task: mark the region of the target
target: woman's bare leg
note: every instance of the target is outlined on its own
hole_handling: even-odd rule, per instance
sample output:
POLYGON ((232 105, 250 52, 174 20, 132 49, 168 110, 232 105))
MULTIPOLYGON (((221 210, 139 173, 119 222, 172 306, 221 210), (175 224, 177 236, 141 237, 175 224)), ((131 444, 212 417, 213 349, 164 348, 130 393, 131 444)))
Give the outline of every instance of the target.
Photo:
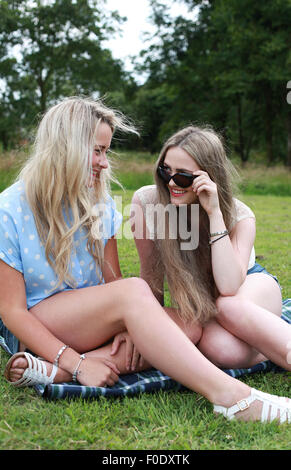
POLYGON ((237 295, 230 297, 220 297, 217 303, 218 309, 217 324, 212 323, 206 328, 198 347, 208 358, 221 367, 249 367, 267 358, 290 371, 291 365, 288 361, 288 346, 291 340, 291 326, 279 318, 282 310, 282 302, 280 289, 276 282, 269 276, 265 274, 258 273, 247 276, 246 280, 239 290, 237 295), (225 348, 221 350, 224 342, 225 348))
MULTIPOLYGON (((111 342, 106 345, 92 351, 86 352, 86 356, 91 357, 101 358, 105 358, 109 360, 115 364, 120 372, 121 375, 136 372, 140 372, 152 368, 151 364, 144 360, 142 367, 138 363, 134 370, 129 371, 126 367, 125 354, 126 354, 125 347, 125 343, 121 344, 117 353, 113 357, 111 354, 112 343, 111 342)), ((10 381, 17 381, 22 377, 23 373, 27 366, 27 360, 23 357, 17 357, 13 363, 13 366, 10 370, 10 381)), ((54 383, 59 383, 68 382, 72 381, 72 375, 63 369, 59 367, 56 375, 54 379, 54 383)), ((48 376, 50 375, 53 367, 51 363, 45 361, 46 363, 48 376)), ((26 348, 22 348, 23 352, 26 348)))
POLYGON ((266 357, 251 346, 227 330, 214 319, 208 322, 203 329, 203 333, 200 341, 197 346, 202 353, 213 363, 218 367, 234 369, 239 368, 248 368, 262 361, 266 360, 266 357))
POLYGON ((154 367, 162 371, 187 387, 203 395, 211 402, 228 406, 249 394, 249 386, 225 374, 207 360, 174 322, 170 318, 153 296, 149 287, 142 279, 134 278, 114 282, 100 286, 59 293, 37 304, 31 311, 55 336, 81 353, 95 349, 106 342, 118 333, 126 329, 141 355, 154 367))
MULTIPOLYGON (((95 344, 95 348, 118 332, 126 329, 140 353, 151 364, 155 367, 192 390, 201 394, 213 403, 227 407, 248 396, 250 392, 250 387, 224 373, 204 357, 176 324, 171 319, 152 295, 151 291, 145 282, 140 279, 130 279, 118 281, 91 289, 74 291, 75 295, 65 293, 57 294, 52 302, 48 299, 44 301, 35 308, 33 313, 60 339, 66 343, 73 342, 75 348, 81 352, 91 349, 87 344, 95 344)), ((254 401, 247 411, 242 412, 246 418, 255 419, 260 417, 262 403, 254 401)))
MULTIPOLYGON (((153 367, 150 363, 143 358, 143 365, 136 364, 138 365, 130 371, 127 369, 126 362, 126 350, 125 343, 122 343, 119 347, 118 352, 112 356, 111 354, 112 342, 109 343, 94 350, 86 352, 86 356, 90 357, 106 358, 115 364, 120 372, 121 375, 136 372, 140 372, 144 370, 147 370, 153 367)), ((164 307, 164 309, 169 316, 182 330, 195 345, 198 342, 202 333, 202 329, 200 325, 193 323, 187 323, 181 320, 176 309, 164 307)), ((16 381, 22 377, 24 370, 27 366, 27 362, 25 358, 16 358, 10 372, 10 376, 11 380, 16 381)), ((54 383, 59 383, 71 381, 72 378, 70 374, 63 369, 59 368, 54 380, 54 383)), ((48 373, 50 375, 52 368, 52 364, 46 362, 48 373)), ((21 344, 19 351, 25 351, 25 345, 21 344)))

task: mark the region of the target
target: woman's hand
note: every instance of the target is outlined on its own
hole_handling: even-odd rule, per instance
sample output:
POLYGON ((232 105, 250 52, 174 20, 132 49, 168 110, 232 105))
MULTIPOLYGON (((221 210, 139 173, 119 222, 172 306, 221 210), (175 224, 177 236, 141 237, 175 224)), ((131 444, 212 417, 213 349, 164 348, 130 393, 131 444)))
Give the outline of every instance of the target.
POLYGON ((217 186, 210 178, 206 171, 198 170, 192 174, 199 176, 194 179, 192 187, 194 192, 198 197, 201 205, 209 216, 218 211, 220 211, 219 199, 218 197, 217 186))
POLYGON ((121 344, 124 342, 126 343, 125 358, 125 362, 127 370, 135 370, 138 364, 141 368, 144 362, 143 357, 139 354, 128 333, 125 331, 120 333, 115 336, 112 344, 111 355, 115 355, 118 351, 121 344))
POLYGON ((86 356, 86 357, 81 363, 77 377, 78 381, 83 385, 97 387, 101 387, 112 386, 118 381, 120 372, 114 363, 105 358, 95 358, 86 356))

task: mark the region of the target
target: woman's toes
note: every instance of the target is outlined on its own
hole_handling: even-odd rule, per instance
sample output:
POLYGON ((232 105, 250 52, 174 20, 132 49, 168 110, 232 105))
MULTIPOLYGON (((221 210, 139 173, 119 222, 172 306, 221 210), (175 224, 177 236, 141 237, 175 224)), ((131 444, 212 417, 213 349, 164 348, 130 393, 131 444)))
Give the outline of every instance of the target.
POLYGON ((27 361, 25 358, 16 358, 13 362, 9 372, 10 380, 13 382, 19 380, 22 376, 24 372, 24 371, 27 367, 28 366, 27 361))

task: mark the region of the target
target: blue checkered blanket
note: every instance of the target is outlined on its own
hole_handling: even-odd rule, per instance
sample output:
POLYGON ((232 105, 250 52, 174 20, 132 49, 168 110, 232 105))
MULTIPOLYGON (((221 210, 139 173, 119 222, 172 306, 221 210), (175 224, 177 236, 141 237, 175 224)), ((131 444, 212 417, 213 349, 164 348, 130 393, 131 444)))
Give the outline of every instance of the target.
MULTIPOLYGON (((160 371, 155 369, 152 369, 144 372, 125 375, 120 376, 119 380, 111 387, 89 387, 74 383, 52 384, 47 386, 39 385, 34 387, 37 393, 44 398, 49 399, 61 399, 75 397, 80 397, 88 399, 94 399, 100 396, 113 397, 132 396, 143 392, 151 393, 160 390, 174 390, 176 391, 187 390, 185 387, 160 371)), ((270 361, 265 361, 247 369, 223 369, 223 371, 233 377, 238 378, 247 374, 253 374, 259 372, 284 372, 284 370, 270 361)), ((283 301, 282 314, 281 318, 291 325, 291 298, 283 301)))

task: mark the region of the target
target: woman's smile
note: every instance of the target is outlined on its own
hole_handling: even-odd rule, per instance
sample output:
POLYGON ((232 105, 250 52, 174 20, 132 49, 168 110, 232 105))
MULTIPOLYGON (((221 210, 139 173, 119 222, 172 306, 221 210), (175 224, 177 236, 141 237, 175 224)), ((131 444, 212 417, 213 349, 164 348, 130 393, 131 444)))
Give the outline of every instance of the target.
POLYGON ((169 186, 168 186, 170 193, 172 197, 180 197, 187 193, 187 191, 180 189, 172 188, 169 186))
POLYGON ((96 170, 92 169, 91 173, 94 178, 98 179, 100 175, 101 171, 102 170, 96 170))

